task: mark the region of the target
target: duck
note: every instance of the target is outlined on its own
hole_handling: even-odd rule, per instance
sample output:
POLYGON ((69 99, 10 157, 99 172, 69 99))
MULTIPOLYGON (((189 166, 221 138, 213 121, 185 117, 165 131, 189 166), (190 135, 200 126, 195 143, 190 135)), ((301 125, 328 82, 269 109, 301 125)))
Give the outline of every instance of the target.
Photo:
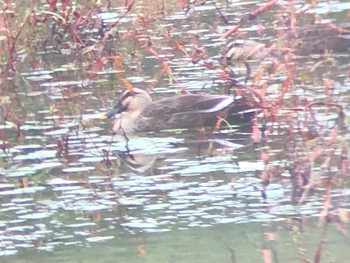
MULTIPOLYGON (((294 54, 298 56, 307 56, 311 54, 321 54, 327 51, 332 51, 338 53, 345 53, 350 51, 350 22, 337 25, 329 24, 315 24, 297 28, 296 32, 287 32, 282 35, 281 38, 285 42, 290 44, 294 54)), ((263 43, 254 40, 246 39, 235 39, 228 42, 225 49, 224 60, 225 64, 229 64, 233 61, 245 60, 262 61, 271 60, 275 59, 280 60, 282 57, 282 52, 273 47, 268 47, 263 43)))
POLYGON ((327 23, 323 24, 321 23, 302 27, 297 29, 295 35, 290 32, 286 36, 287 40, 291 40, 294 35, 297 40, 294 47, 296 55, 305 56, 312 54, 321 54, 327 51, 332 51, 338 53, 346 53, 350 51, 350 23, 343 23, 337 24, 327 23))
POLYGON ((227 64, 227 62, 234 61, 252 60, 259 61, 270 58, 272 56, 272 52, 269 48, 268 49, 264 43, 260 43, 254 40, 244 39, 246 40, 239 39, 231 41, 227 44, 225 50, 226 50, 224 58, 225 60, 225 64, 227 64))
POLYGON ((227 110, 234 108, 237 117, 241 109, 243 114, 249 108, 239 103, 240 97, 236 96, 222 95, 194 94, 189 94, 179 95, 154 101, 148 92, 140 88, 134 88, 131 90, 126 90, 122 93, 114 107, 104 114, 106 118, 110 118, 116 116, 112 130, 114 134, 130 136, 143 132, 157 132, 162 130, 175 129, 185 129, 215 125, 220 115, 227 110))

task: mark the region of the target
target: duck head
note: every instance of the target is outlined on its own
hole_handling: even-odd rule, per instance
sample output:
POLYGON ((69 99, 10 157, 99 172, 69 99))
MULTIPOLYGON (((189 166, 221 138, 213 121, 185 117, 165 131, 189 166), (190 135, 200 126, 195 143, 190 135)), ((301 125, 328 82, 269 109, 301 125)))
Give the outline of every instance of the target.
POLYGON ((132 91, 128 90, 124 91, 120 97, 118 101, 111 110, 110 110, 104 115, 108 118, 112 118, 111 117, 117 114, 121 114, 126 113, 134 118, 140 115, 144 109, 152 103, 152 99, 148 93, 147 91, 137 88, 133 88, 133 90, 132 91))

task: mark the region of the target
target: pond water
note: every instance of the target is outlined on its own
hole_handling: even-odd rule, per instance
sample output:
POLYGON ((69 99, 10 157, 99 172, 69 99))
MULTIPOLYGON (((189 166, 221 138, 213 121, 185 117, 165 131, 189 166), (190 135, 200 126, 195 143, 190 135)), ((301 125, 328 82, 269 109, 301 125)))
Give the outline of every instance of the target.
MULTIPOLYGON (((230 66, 237 80, 245 85, 256 86, 269 104, 254 121, 260 129, 261 140, 257 140, 252 122, 226 125, 219 130, 180 129, 140 134, 128 140, 111 134, 112 120, 101 120, 99 116, 111 107, 122 90, 128 85, 152 87, 156 98, 172 96, 183 91, 222 94, 230 81, 224 77, 226 69, 221 66, 226 40, 219 40, 223 33, 238 24, 243 15, 261 6, 260 1, 195 2, 191 4, 155 1, 148 5, 139 3, 125 8, 123 3, 103 3, 90 7, 77 1, 75 18, 81 23, 76 28, 58 27, 70 9, 60 2, 52 11, 50 5, 32 6, 43 21, 50 15, 49 23, 37 23, 42 35, 29 26, 16 43, 16 59, 12 66, 10 55, 2 64, 2 104, 0 192, 0 255, 4 262, 222 262, 347 262, 350 255, 349 225, 350 205, 348 146, 349 80, 349 51, 293 57, 284 69, 271 74, 264 67, 239 61, 230 66), (344 123, 339 124, 339 107, 344 115, 344 123), (77 13, 87 15, 83 23, 77 13), (81 38, 86 45, 79 46, 81 38), (99 30, 105 30, 101 37, 99 30)), ((311 21, 341 23, 348 22, 350 6, 346 1, 321 1, 314 7, 297 1, 293 7, 280 3, 243 25, 238 37, 259 41, 267 45, 276 42, 281 29, 280 19, 298 14, 298 22, 303 26, 311 21)), ((16 24, 7 13, 0 22, 16 24)), ((0 38, 3 45, 0 51, 5 52, 4 32, 0 38)))

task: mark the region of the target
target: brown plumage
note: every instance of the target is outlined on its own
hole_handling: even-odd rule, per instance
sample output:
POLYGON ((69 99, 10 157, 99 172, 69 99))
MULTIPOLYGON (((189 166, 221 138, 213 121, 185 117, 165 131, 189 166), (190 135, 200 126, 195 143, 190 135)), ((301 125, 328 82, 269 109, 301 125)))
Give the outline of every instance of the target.
POLYGON ((233 106, 237 100, 233 96, 219 95, 204 95, 194 94, 180 95, 155 101, 153 102, 147 91, 135 87, 132 91, 125 91, 120 97, 117 103, 105 116, 109 118, 117 114, 120 115, 116 117, 113 129, 114 133, 119 134, 123 134, 128 136, 139 132, 158 131, 166 129, 183 128, 191 128, 212 125, 216 123, 218 113, 233 106))

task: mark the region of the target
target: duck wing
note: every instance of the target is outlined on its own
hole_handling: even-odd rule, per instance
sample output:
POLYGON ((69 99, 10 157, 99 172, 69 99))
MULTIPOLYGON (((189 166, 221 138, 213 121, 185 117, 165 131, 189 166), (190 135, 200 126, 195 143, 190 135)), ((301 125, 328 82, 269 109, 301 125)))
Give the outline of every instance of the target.
POLYGON ((209 95, 183 95, 170 98, 162 99, 153 103, 143 111, 145 112, 141 113, 145 116, 156 116, 164 114, 177 114, 193 112, 217 112, 226 108, 235 102, 235 98, 231 96, 209 95))
POLYGON ((229 96, 209 95, 184 95, 160 100, 153 103, 144 110, 139 118, 137 130, 140 131, 154 131, 166 129, 181 128, 189 128, 205 126, 211 123, 215 124, 217 112, 231 106, 235 101, 234 97, 229 96))

